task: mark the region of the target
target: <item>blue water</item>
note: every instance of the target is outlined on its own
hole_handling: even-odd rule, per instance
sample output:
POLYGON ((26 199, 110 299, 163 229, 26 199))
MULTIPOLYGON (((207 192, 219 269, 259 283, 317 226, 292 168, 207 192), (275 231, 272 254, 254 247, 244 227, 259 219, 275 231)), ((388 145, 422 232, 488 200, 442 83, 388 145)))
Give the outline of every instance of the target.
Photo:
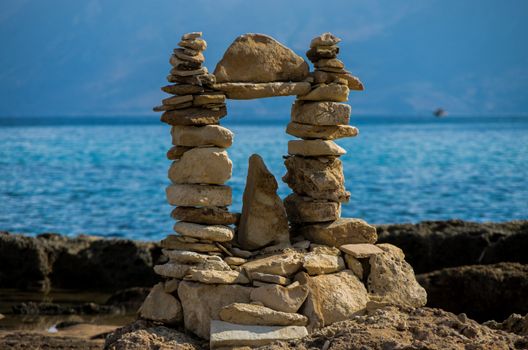
MULTIPOLYGON (((164 158, 170 144, 169 127, 158 122, 156 118, 46 118, 34 119, 0 119, 0 230, 36 234, 44 232, 57 232, 70 235, 82 233, 150 240, 158 239, 171 232, 170 206, 165 203, 164 189, 168 182, 166 175, 170 162, 164 158)), ((343 216, 360 217, 372 223, 397 223, 456 218, 479 221, 501 221, 528 218, 528 117, 452 117, 437 119, 431 117, 409 118, 355 117, 353 124, 360 128, 360 137, 338 141, 348 152, 343 158, 347 189, 352 192, 351 201, 343 206, 343 216)), ((284 131, 286 122, 256 123, 250 124, 224 124, 235 132, 235 142, 229 152, 234 164, 233 178, 229 183, 234 189, 233 211, 240 211, 248 158, 253 153, 260 153, 278 180, 282 198, 290 192, 280 179, 285 172, 282 157, 286 152, 288 136, 284 131)))

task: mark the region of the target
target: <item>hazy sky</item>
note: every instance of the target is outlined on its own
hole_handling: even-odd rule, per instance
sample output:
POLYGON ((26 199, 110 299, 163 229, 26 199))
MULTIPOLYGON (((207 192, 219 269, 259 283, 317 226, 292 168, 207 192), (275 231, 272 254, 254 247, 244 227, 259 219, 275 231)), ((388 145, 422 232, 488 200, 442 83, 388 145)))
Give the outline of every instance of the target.
MULTIPOLYGON (((148 115, 163 96, 160 88, 169 69, 168 58, 183 32, 203 31, 209 47, 206 52, 206 66, 212 71, 223 52, 236 36, 248 32, 257 32, 271 35, 304 57, 311 38, 328 30, 342 38, 341 57, 347 67, 365 83, 366 91, 352 94, 351 103, 356 114, 429 114, 436 106, 443 106, 452 114, 528 114, 528 0, 479 0, 397 1, 393 0, 341 1, 228 0, 224 1, 129 0, 125 1, 105 0, 2 0, 0 4, 0 116, 113 115, 148 115)), ((263 100, 235 103, 238 114, 266 115, 276 105, 289 103, 291 98, 270 102, 263 100)))

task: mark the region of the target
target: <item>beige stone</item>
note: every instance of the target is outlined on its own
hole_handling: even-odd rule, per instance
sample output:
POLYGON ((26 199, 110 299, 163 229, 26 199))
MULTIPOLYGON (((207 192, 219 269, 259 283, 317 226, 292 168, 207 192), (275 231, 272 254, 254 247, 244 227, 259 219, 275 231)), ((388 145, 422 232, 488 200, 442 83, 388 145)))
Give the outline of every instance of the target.
POLYGON ((334 274, 321 275, 309 277, 306 273, 300 273, 295 278, 308 287, 310 292, 305 302, 301 308, 300 312, 308 317, 310 321, 308 329, 313 329, 327 326, 333 323, 349 319, 359 312, 364 310, 369 300, 367 290, 361 281, 349 270, 345 270, 334 274))
POLYGON ((243 272, 236 271, 232 270, 228 271, 216 270, 207 270, 192 268, 188 269, 188 275, 184 278, 187 280, 194 281, 207 284, 246 284, 250 282, 243 272))
POLYGON ((253 288, 236 285, 222 285, 206 284, 187 281, 182 281, 179 286, 178 291, 178 295, 183 307, 184 319, 185 328, 202 338, 209 339, 210 327, 211 320, 219 320, 219 311, 225 306, 236 302, 243 303, 250 303, 250 293, 253 288))
POLYGON ((346 254, 344 256, 344 260, 347 267, 350 270, 361 280, 363 281, 364 275, 364 271, 362 263, 357 259, 350 255, 346 254))
POLYGON ((200 68, 189 70, 183 70, 176 68, 171 69, 170 73, 173 75, 179 76, 183 77, 201 75, 209 73, 206 67, 200 67, 200 68))
POLYGON ((332 125, 349 124, 351 109, 350 105, 334 102, 307 102, 298 100, 292 105, 291 116, 291 121, 304 124, 321 125, 332 125))
POLYGON ((211 104, 221 104, 225 103, 226 99, 226 96, 222 94, 204 94, 202 95, 198 95, 194 96, 193 104, 197 106, 211 104))
POLYGON ((346 154, 345 150, 332 141, 328 140, 289 140, 288 143, 288 153, 291 155, 298 155, 308 157, 331 156, 340 156, 346 154))
POLYGON ((274 82, 270 83, 220 83, 213 86, 214 90, 219 90, 225 93, 229 99, 244 100, 280 96, 303 95, 309 93, 311 89, 311 84, 307 82, 274 82))
POLYGON ((216 320, 211 322, 210 349, 216 349, 220 348, 227 349, 232 349, 244 347, 257 347, 266 345, 278 341, 289 341, 305 337, 309 334, 305 326, 266 326, 244 325, 234 324, 216 320))
POLYGON ((345 102, 348 100, 349 88, 345 85, 333 83, 328 85, 326 84, 322 84, 316 87, 308 93, 304 95, 298 97, 298 100, 307 101, 322 101, 345 102))
POLYGON ((298 285, 291 287, 284 287, 279 285, 270 285, 264 286, 251 290, 250 299, 254 302, 259 302, 272 309, 284 312, 293 313, 297 312, 308 296, 309 290, 307 286, 298 284, 298 285))
POLYGON ((176 105, 163 105, 155 106, 153 109, 154 112, 162 112, 174 110, 178 109, 182 109, 187 108, 192 106, 192 102, 186 102, 176 105))
POLYGON ((247 259, 248 258, 249 258, 254 255, 253 254, 251 251, 244 250, 236 247, 231 247, 230 250, 231 253, 235 256, 247 259))
POLYGON ((283 180, 296 194, 313 198, 313 199, 326 200, 336 202, 347 202, 351 194, 345 190, 344 183, 344 179, 342 163, 339 159, 319 158, 308 158, 297 156, 286 157, 285 164, 288 172, 283 176, 283 180))
POLYGON ((229 47, 220 61, 217 65, 214 72, 218 82, 247 82, 258 83, 280 81, 301 81, 307 77, 309 72, 308 64, 291 50, 274 39, 266 35, 249 33, 239 36, 229 47))
POLYGON ((322 68, 326 67, 327 68, 344 69, 344 63, 340 60, 336 58, 332 59, 322 59, 314 63, 314 67, 318 68, 322 68))
POLYGON ((323 254, 336 256, 340 256, 341 252, 338 248, 330 246, 312 243, 310 246, 310 252, 314 253, 315 254, 323 254))
MULTIPOLYGON (((201 67, 201 62, 182 60, 174 54, 170 56, 169 63, 174 67, 180 69, 196 69, 201 67)), ((184 50, 183 53, 185 53, 184 50)))
POLYGON ((346 254, 350 255, 358 259, 363 258, 368 258, 373 255, 383 253, 383 250, 375 245, 366 243, 361 243, 357 244, 348 244, 342 245, 338 248, 346 254))
POLYGON ((163 249, 162 251, 165 256, 169 258, 169 260, 176 263, 185 264, 195 264, 204 263, 210 261, 222 261, 221 257, 204 254, 200 254, 195 252, 182 250, 175 250, 163 249))
POLYGON ((313 74, 314 82, 318 84, 325 83, 329 83, 338 82, 336 83, 344 82, 348 87, 351 90, 361 91, 364 90, 364 86, 362 82, 356 77, 349 73, 351 72, 337 73, 327 72, 320 70, 316 69, 313 74))
POLYGON ((172 142, 174 145, 194 147, 201 146, 215 146, 223 148, 227 148, 231 146, 235 135, 228 129, 217 125, 207 125, 202 127, 186 126, 173 126, 171 129, 172 142))
POLYGON ((145 319, 171 324, 181 322, 183 318, 182 307, 179 301, 173 296, 165 291, 164 288, 163 283, 158 283, 153 287, 138 311, 140 316, 145 319))
POLYGON ((219 313, 219 316, 222 321, 247 325, 281 326, 287 326, 291 325, 304 326, 307 324, 308 320, 306 316, 300 314, 277 311, 267 307, 255 304, 241 303, 233 303, 222 308, 219 313))
POLYGON ((309 49, 306 53, 307 58, 312 62, 316 62, 322 59, 331 59, 336 58, 338 53, 339 53, 339 49, 338 47, 334 45, 330 45, 326 46, 325 45, 321 45, 321 46, 314 47, 309 49))
POLYGON ((184 49, 180 49, 178 48, 173 50, 175 56, 181 60, 187 61, 195 63, 203 63, 205 60, 204 54, 200 53, 196 55, 189 55, 184 53, 184 49))
POLYGON ((166 281, 163 283, 164 289, 165 292, 170 294, 176 292, 178 288, 180 281, 179 279, 170 279, 166 281))
POLYGON ((237 232, 239 245, 244 249, 258 249, 272 243, 280 243, 289 242, 289 227, 286 212, 281 199, 277 194, 278 185, 273 175, 266 167, 261 157, 255 154, 250 157, 246 185, 243 196, 242 212, 237 232))
POLYGON ((234 236, 234 230, 228 226, 218 225, 204 225, 180 221, 174 225, 174 231, 184 236, 196 238, 203 240, 208 240, 218 242, 224 242, 231 241, 234 236))
POLYGON ((320 223, 307 225, 297 228, 297 232, 313 242, 330 246, 339 247, 346 244, 367 243, 375 243, 377 237, 376 228, 370 225, 363 220, 359 219, 346 218, 342 218, 333 222, 327 223, 320 223))
POLYGON ((178 236, 173 235, 169 235, 164 239, 160 242, 161 248, 180 250, 187 250, 195 252, 201 252, 208 253, 217 252, 221 252, 220 248, 214 244, 202 243, 189 243, 178 240, 178 236))
POLYGON ((164 112, 161 117, 161 121, 170 125, 197 126, 209 125, 214 124, 218 124, 220 119, 224 117, 227 113, 227 111, 225 107, 214 110, 205 108, 193 107, 192 108, 178 109, 164 112))
POLYGON ((289 221, 293 223, 308 223, 334 221, 340 217, 340 204, 336 202, 317 200, 313 200, 308 197, 303 197, 295 194, 291 194, 284 199, 284 203, 287 213, 289 221))
POLYGON ((342 40, 329 32, 326 32, 312 39, 310 43, 310 48, 321 46, 329 46, 338 44, 338 43, 342 40))
POLYGON ((232 202, 232 194, 231 187, 223 185, 205 185, 183 184, 174 184, 166 187, 166 195, 169 204, 177 206, 229 206, 232 202))
POLYGON ((381 243, 376 245, 376 246, 382 250, 395 256, 401 260, 405 260, 405 255, 403 251, 403 250, 396 246, 389 243, 381 243))
POLYGON ((194 148, 184 153, 179 160, 174 161, 168 171, 168 176, 172 183, 177 184, 205 184, 222 185, 231 178, 232 172, 232 162, 229 158, 225 149, 214 147, 208 147, 206 148, 194 148))
POLYGON ((182 264, 169 262, 161 265, 155 265, 153 268, 155 273, 161 276, 173 278, 181 279, 186 276, 189 270, 193 266, 182 264))
POLYGON ((250 274, 256 272, 267 274, 286 276, 290 276, 296 273, 302 267, 302 256, 298 253, 294 251, 287 251, 281 254, 277 254, 262 258, 257 258, 256 260, 250 261, 241 266, 250 274))
POLYGON ((174 146, 170 148, 166 155, 168 160, 177 160, 181 158, 183 154, 191 149, 192 149, 192 147, 180 146, 174 146))
POLYGON ((379 254, 372 255, 369 259, 370 269, 370 273, 368 277, 367 287, 370 294, 374 296, 379 301, 396 305, 403 305, 415 307, 421 307, 425 305, 427 301, 427 295, 425 290, 416 280, 412 267, 402 259, 398 252, 390 251, 379 254))
POLYGON ((194 40, 199 38, 202 37, 203 33, 201 32, 190 32, 182 35, 181 40, 194 40))
POLYGON ((291 135, 297 137, 308 140, 313 139, 333 140, 343 138, 349 137, 353 137, 357 136, 359 132, 357 128, 352 126, 346 125, 322 126, 306 124, 302 124, 294 122, 290 122, 287 126, 286 132, 291 135))
POLYGON ((237 257, 227 257, 223 260, 229 265, 238 266, 242 265, 247 262, 247 260, 243 258, 237 257))
POLYGON ((207 44, 205 40, 196 38, 197 39, 189 39, 181 40, 178 44, 178 46, 198 51, 202 51, 206 50, 207 46, 207 44))
POLYGON ((193 100, 193 96, 191 95, 184 95, 182 96, 173 96, 162 100, 162 103, 165 105, 179 105, 185 103, 194 101, 193 100))
POLYGON ((230 225, 238 223, 240 215, 239 213, 232 213, 227 210, 227 208, 217 207, 201 207, 197 208, 193 207, 177 207, 171 212, 172 219, 202 224, 221 225, 230 225))
POLYGON ((201 93, 205 90, 202 86, 193 85, 189 84, 176 84, 174 85, 168 85, 161 88, 161 90, 169 94, 178 95, 187 95, 201 93))
POLYGON ((313 252, 304 256, 303 267, 309 275, 315 275, 328 274, 338 272, 345 269, 344 261, 341 256, 331 255, 327 254, 313 253, 313 252))
POLYGON ((258 281, 268 283, 283 285, 287 285, 291 283, 291 279, 278 275, 261 273, 259 272, 254 272, 250 274, 250 278, 255 281, 255 280, 258 281))

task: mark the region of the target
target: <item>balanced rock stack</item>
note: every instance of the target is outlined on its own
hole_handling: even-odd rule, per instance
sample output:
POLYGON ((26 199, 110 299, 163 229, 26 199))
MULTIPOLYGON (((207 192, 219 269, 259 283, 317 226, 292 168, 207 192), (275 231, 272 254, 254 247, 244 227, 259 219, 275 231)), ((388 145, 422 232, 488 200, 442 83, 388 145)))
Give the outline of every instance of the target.
POLYGON ((200 33, 185 34, 170 61, 173 66, 169 80, 176 83, 162 89, 176 96, 165 100, 156 110, 164 111, 162 121, 172 125, 173 148, 168 152, 168 158, 174 161, 169 171, 171 185, 166 189, 169 204, 177 206, 173 211, 176 235, 170 235, 161 242, 166 262, 153 268, 164 280, 154 286, 139 311, 140 317, 170 325, 183 324, 185 328, 199 337, 210 340, 211 348, 265 345, 276 340, 290 340, 306 336, 312 330, 348 319, 376 304, 423 306, 426 301, 425 291, 416 281, 412 268, 405 262, 403 251, 389 244, 376 244, 376 229, 360 219, 340 219, 340 205, 351 196, 345 189, 342 163, 339 157, 346 152, 331 140, 357 135, 357 129, 349 126, 350 106, 345 104, 350 89, 362 89, 361 82, 344 70, 343 63, 336 58, 339 39, 328 33, 314 39, 307 54, 317 69, 310 77, 306 61, 272 38, 259 34, 246 34, 236 39, 214 70, 221 84, 213 84, 215 79, 202 66, 205 45, 200 33), (225 98, 221 90, 231 98, 243 99, 290 95, 298 95, 287 132, 302 139, 289 142, 284 180, 295 192, 283 201, 277 194, 278 183, 259 155, 250 156, 241 216, 226 209, 231 203, 231 189, 223 184, 231 177, 232 165, 225 149, 233 143, 233 133, 218 125, 219 119, 226 115, 225 98))

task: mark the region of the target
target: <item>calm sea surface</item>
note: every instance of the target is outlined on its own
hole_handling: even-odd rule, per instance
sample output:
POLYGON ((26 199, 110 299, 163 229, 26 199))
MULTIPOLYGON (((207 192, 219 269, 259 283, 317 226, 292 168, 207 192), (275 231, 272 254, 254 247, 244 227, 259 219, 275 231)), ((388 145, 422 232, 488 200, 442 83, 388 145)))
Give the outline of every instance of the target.
MULTIPOLYGON (((42 119, 37 120, 25 119, 0 119, 0 230, 33 234, 55 232, 72 235, 81 233, 148 240, 159 239, 171 232, 170 206, 165 202, 164 188, 168 184, 167 171, 170 163, 164 156, 170 145, 169 127, 158 122, 156 118, 112 119, 108 118, 42 119)), ((338 141, 348 152, 343 158, 347 189, 352 192, 351 201, 343 206, 343 216, 363 218, 372 223, 397 223, 456 218, 478 221, 501 221, 528 218, 528 118, 514 117, 449 117, 439 120, 428 116, 420 118, 355 117, 353 124, 360 128, 360 137, 338 141)), ((235 132, 235 142, 228 152, 234 164, 233 177, 228 184, 233 187, 234 199, 233 210, 240 211, 248 158, 253 153, 260 154, 279 182, 281 198, 290 192, 280 179, 285 173, 282 157, 286 153, 289 136, 284 133, 286 122, 275 123, 224 124, 235 132)))

